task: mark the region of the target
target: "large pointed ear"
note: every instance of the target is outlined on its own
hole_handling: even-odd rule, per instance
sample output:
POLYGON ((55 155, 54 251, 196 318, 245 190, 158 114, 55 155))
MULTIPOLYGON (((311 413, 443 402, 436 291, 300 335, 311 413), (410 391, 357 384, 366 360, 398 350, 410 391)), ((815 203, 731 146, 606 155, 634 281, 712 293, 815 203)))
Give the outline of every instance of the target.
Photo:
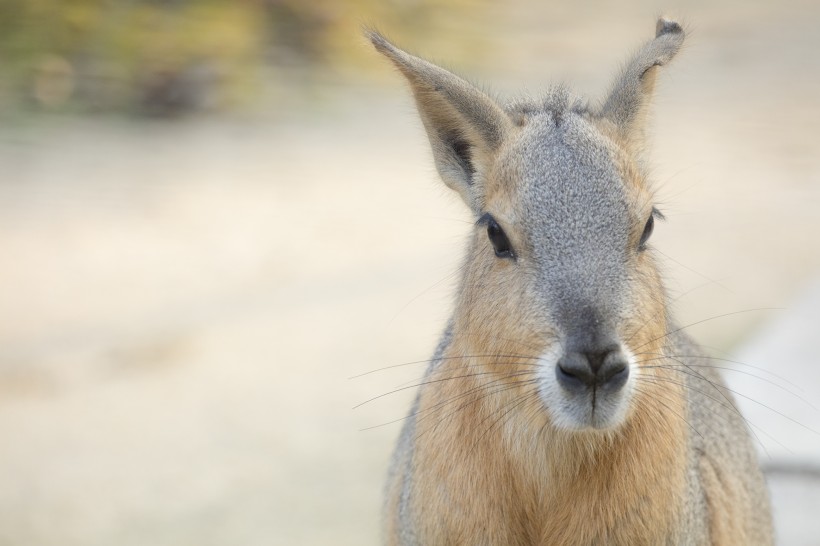
POLYGON ((651 97, 654 89, 657 72, 657 68, 670 62, 682 46, 685 34, 680 25, 675 22, 661 18, 657 21, 655 38, 644 45, 627 64, 616 81, 608 97, 601 108, 600 115, 614 124, 626 144, 637 151, 642 145, 645 119, 651 97))
POLYGON ((480 212, 483 199, 483 175, 513 124, 510 118, 495 101, 472 85, 446 70, 405 52, 386 40, 380 33, 368 30, 366 34, 378 51, 387 56, 409 81, 422 120, 430 141, 437 169, 445 183, 460 194, 466 203, 476 212, 480 212))

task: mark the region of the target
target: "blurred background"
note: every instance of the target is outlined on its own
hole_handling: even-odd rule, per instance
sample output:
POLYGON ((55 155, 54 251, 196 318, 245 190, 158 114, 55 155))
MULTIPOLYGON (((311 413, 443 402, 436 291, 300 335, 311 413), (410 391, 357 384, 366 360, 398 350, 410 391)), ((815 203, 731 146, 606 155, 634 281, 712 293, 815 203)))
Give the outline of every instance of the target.
POLYGON ((691 32, 685 49, 659 79, 652 124, 652 164, 666 221, 655 232, 679 321, 717 355, 755 360, 773 328, 781 333, 763 364, 789 383, 750 379, 740 387, 755 412, 780 517, 791 517, 780 530, 783 544, 820 544, 817 518, 805 517, 820 483, 817 410, 782 408, 773 393, 788 389, 820 406, 820 371, 810 344, 819 330, 820 205, 820 3, 809 1, 573 2, 434 0, 152 0, 3 0, 0 4, 0 436, 0 545, 162 545, 377 544, 381 490, 389 455, 414 389, 406 389, 351 408, 418 379, 424 362, 350 379, 367 371, 429 358, 448 313, 470 216, 436 177, 424 133, 401 77, 362 40, 360 27, 375 24, 400 44, 510 98, 563 81, 594 101, 604 92, 622 60, 653 33, 657 15, 678 16, 691 32), (809 355, 790 368, 784 345, 809 355))

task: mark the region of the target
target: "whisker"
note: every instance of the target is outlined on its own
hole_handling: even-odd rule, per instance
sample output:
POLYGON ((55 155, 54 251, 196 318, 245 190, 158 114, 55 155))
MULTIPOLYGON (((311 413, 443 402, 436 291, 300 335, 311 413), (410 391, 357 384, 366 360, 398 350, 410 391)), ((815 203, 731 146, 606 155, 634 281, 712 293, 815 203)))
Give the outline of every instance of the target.
POLYGON ((360 429, 361 432, 378 428, 399 422, 407 420, 411 418, 421 416, 422 419, 426 417, 428 413, 432 413, 433 411, 483 389, 495 387, 500 382, 511 376, 505 376, 489 383, 477 386, 446 400, 438 402, 430 407, 410 413, 403 417, 394 420, 360 429))
MULTIPOLYGON (((729 363, 754 369, 767 374, 805 393, 805 391, 798 385, 792 382, 786 378, 762 367, 752 365, 739 361, 727 358, 704 355, 680 355, 674 354, 668 355, 661 353, 641 352, 634 356, 647 355, 652 355, 660 357, 669 356, 677 358, 682 358, 705 359, 729 363)), ((721 369, 739 371, 731 367, 722 367, 724 368, 715 367, 721 369)), ((758 376, 753 376, 763 379, 758 376)))
POLYGON ((429 359, 407 362, 388 366, 372 370, 352 376, 348 377, 349 380, 357 379, 369 375, 379 372, 406 366, 422 364, 428 364, 440 361, 444 361, 464 359, 481 358, 517 358, 533 360, 539 360, 539 356, 522 355, 517 354, 489 353, 487 354, 473 354, 444 357, 434 357, 429 359))
MULTIPOLYGON (((722 397, 747 424, 751 423, 742 414, 731 399, 724 392, 719 389, 715 383, 708 379, 702 374, 694 370, 688 365, 680 359, 673 357, 669 357, 670 359, 675 361, 686 368, 702 380, 708 382, 711 387, 722 397)), ((750 425, 749 430, 761 446, 769 459, 771 457, 760 439, 750 425)))
MULTIPOLYGON (((493 360, 486 362, 482 362, 467 364, 459 364, 456 369, 483 368, 491 369, 495 366, 504 366, 522 368, 533 370, 539 365, 538 357, 524 357, 531 359, 531 361, 513 360, 493 360)), ((426 375, 420 377, 416 377, 403 383, 398 385, 398 387, 404 386, 416 381, 420 381, 424 379, 428 376, 426 375)), ((496 371, 496 373, 504 373, 500 372, 496 371)))
MULTIPOLYGON (((461 405, 454 410, 439 418, 435 423, 416 435, 416 441, 426 433, 436 429, 449 417, 454 415, 468 406, 479 402, 487 398, 518 387, 531 381, 528 379, 526 380, 516 381, 499 385, 494 385, 496 388, 490 392, 484 393, 461 405)), ((432 418, 432 413, 422 417, 422 419, 432 418)))
MULTIPOLYGON (((644 376, 639 379, 655 384, 657 388, 663 388, 665 383, 681 386, 682 388, 697 392, 710 399, 721 406, 730 410, 734 413, 746 423, 757 442, 760 446, 767 458, 771 459, 771 455, 765 445, 753 431, 752 427, 756 428, 771 440, 790 452, 788 448, 767 432, 747 419, 739 412, 735 406, 726 404, 714 397, 699 389, 697 389, 683 382, 679 382, 671 379, 655 376, 644 376)), ((713 412, 712 417, 721 417, 725 421, 730 420, 730 415, 713 412)), ((716 436, 720 436, 719 432, 706 422, 702 424, 707 426, 716 436)))
POLYGON ((682 420, 699 436, 703 438, 702 434, 682 415, 664 403, 656 397, 652 397, 650 393, 644 390, 639 389, 637 385, 634 388, 639 392, 643 393, 646 396, 651 397, 658 403, 665 407, 671 414, 676 416, 682 420))
POLYGON ((444 282, 451 279, 464 270, 468 264, 464 263, 448 274, 423 290, 412 298, 399 308, 399 309, 387 322, 388 325, 392 324, 397 317, 414 302, 427 293, 444 282))
MULTIPOLYGON (((626 340, 625 344, 627 344, 650 323, 668 310, 669 305, 662 305, 660 310, 644 321, 630 337, 626 340)), ((705 287, 711 284, 711 282, 706 282, 689 289, 671 300, 670 304, 678 301, 695 291, 705 287)))
MULTIPOLYGON (((704 364, 685 364, 677 358, 698 358, 694 355, 668 355, 666 356, 658 356, 657 358, 643 359, 639 363, 651 362, 668 358, 672 358, 681 363, 676 365, 674 364, 668 364, 657 366, 641 366, 644 368, 683 366, 690 368, 704 368, 731 371, 737 373, 743 374, 763 381, 785 392, 799 400, 814 410, 820 412, 820 410, 808 400, 787 388, 773 381, 750 372, 726 366, 719 366, 704 364)), ((790 385, 795 386, 794 384, 777 375, 772 373, 773 376, 784 381, 790 385)), ((766 371, 765 369, 749 365, 748 366, 762 371, 766 371)), ((725 360, 729 362, 734 362, 734 361, 723 359, 713 359, 716 360, 725 360)), ((713 358, 704 356, 700 358, 712 359, 713 358)), ((645 354, 654 354, 652 353, 642 353, 645 354)), ((743 363, 736 362, 738 365, 743 363)))
POLYGON ((759 308, 754 308, 731 312, 718 315, 697 321, 667 332, 663 335, 652 339, 637 347, 634 349, 639 349, 654 342, 655 342, 691 327, 714 320, 730 316, 753 312, 762 311, 783 310, 783 308, 777 307, 761 307, 759 308))
POLYGON ((412 388, 419 387, 426 385, 435 384, 457 379, 463 379, 488 375, 497 375, 498 372, 481 372, 456 376, 444 377, 445 378, 432 379, 411 385, 395 389, 371 398, 352 407, 352 409, 356 409, 366 404, 389 395, 397 393, 412 388))
MULTIPOLYGON (((735 395, 742 397, 775 413, 814 434, 820 436, 820 432, 819 432, 783 413, 749 396, 732 389, 726 386, 720 385, 715 386, 713 382, 701 376, 698 376, 703 380, 711 384, 717 388, 725 389, 727 391, 735 395)), ((687 373, 682 370, 677 370, 682 373, 687 373)))
POLYGON ((733 294, 734 292, 720 282, 688 266, 673 258, 669 255, 663 252, 656 248, 654 248, 655 252, 659 253, 667 259, 673 262, 687 270, 695 274, 708 281, 707 285, 713 284, 730 293, 733 294))
MULTIPOLYGON (((492 392, 486 392, 474 397, 473 399, 459 407, 448 416, 456 413, 465 407, 509 388, 513 388, 525 381, 506 381, 519 377, 526 376, 528 372, 521 372, 513 374, 505 375, 487 383, 472 388, 464 392, 437 403, 421 412, 417 412, 416 415, 426 412, 432 413, 432 410, 442 408, 459 400, 483 391, 489 391, 493 388, 492 392)), ((426 415, 421 418, 428 417, 426 415)))
MULTIPOLYGON (((476 438, 470 450, 471 453, 479 446, 481 442, 500 421, 510 413, 528 400, 526 397, 522 397, 522 398, 508 402, 505 407, 510 406, 497 417, 484 431, 478 438, 476 438)), ((487 416, 475 427, 478 428, 485 423, 487 419, 493 416, 492 413, 487 416)))
MULTIPOLYGON (((672 379, 651 375, 644 375, 639 379, 653 381, 657 384, 663 382, 674 384, 698 393, 708 398, 721 406, 730 410, 745 422, 750 428, 750 430, 768 458, 772 458, 765 446, 765 445, 755 433, 751 430, 752 426, 772 441, 792 454, 793 451, 764 429, 747 418, 733 405, 728 405, 720 400, 700 389, 694 387, 683 382, 679 382, 672 379)), ((725 419, 729 419, 729 415, 724 415, 716 413, 712 415, 720 416, 725 419)), ((686 373, 681 370, 672 370, 677 372, 686 373)))

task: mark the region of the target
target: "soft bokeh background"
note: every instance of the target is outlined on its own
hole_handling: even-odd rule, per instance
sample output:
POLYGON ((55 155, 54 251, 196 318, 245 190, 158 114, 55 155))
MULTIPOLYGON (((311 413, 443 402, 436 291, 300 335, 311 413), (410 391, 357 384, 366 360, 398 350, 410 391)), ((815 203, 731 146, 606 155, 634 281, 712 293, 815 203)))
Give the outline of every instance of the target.
MULTIPOLYGON (((8 0, 0 3, 0 435, 0 545, 376 544, 382 479, 400 423, 386 424, 405 415, 412 388, 351 408, 420 377, 424 363, 349 379, 365 371, 428 358, 446 318, 469 216, 436 178, 424 134, 400 76, 366 46, 358 31, 362 24, 376 24, 404 46, 466 74, 506 96, 564 81, 586 96, 598 98, 627 54, 652 35, 657 14, 679 16, 691 31, 686 48, 660 78, 653 122, 653 164, 667 221, 655 230, 679 318, 685 324, 732 312, 694 327, 690 331, 717 354, 736 354, 793 308, 820 272, 820 105, 820 4, 813 1, 576 2, 391 0, 326 1, 277 0, 198 1, 8 0)), ((819 444, 810 432, 783 433, 775 415, 763 425, 781 447, 819 444)), ((817 460, 807 458, 802 482, 818 480, 817 460)), ((765 403, 768 386, 751 383, 749 395, 765 403)), ((820 399, 799 373, 789 381, 806 387, 802 397, 820 399)), ((818 413, 800 415, 801 424, 820 430, 818 413)), ((803 322, 808 338, 820 326, 803 322)))

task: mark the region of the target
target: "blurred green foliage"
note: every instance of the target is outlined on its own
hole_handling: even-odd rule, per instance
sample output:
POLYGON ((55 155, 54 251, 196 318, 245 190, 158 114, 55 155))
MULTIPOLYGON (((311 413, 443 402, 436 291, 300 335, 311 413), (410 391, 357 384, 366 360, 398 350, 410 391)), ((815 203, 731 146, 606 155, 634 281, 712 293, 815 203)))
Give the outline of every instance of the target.
POLYGON ((263 49, 263 25, 257 13, 258 3, 204 1, 184 2, 85 0, 4 0, 0 6, 0 63, 5 76, 2 80, 2 100, 8 106, 28 104, 46 108, 78 107, 94 110, 133 110, 151 114, 167 115, 191 109, 222 106, 240 100, 250 86, 263 49))
POLYGON ((476 1, 454 0, 444 3, 425 0, 0 0, 0 109, 15 109, 128 112, 165 117, 192 111, 230 109, 249 102, 270 88, 262 83, 304 85, 307 74, 341 66, 361 66, 364 49, 357 33, 360 25, 370 23, 411 30, 426 25, 440 9, 474 10, 476 1))

